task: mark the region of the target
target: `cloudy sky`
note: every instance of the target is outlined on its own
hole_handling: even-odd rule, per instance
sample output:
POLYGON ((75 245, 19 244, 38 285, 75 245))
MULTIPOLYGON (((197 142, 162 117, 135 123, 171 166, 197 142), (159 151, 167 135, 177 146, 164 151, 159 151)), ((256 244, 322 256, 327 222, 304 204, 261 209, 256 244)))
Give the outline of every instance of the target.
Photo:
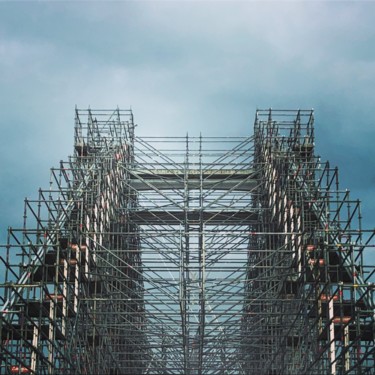
POLYGON ((317 149, 323 160, 328 159, 340 168, 342 187, 351 189, 353 197, 362 199, 366 227, 375 227, 375 123, 375 28, 374 24, 375 2, 303 1, 177 1, 76 1, 0 2, 0 127, 0 230, 3 243, 7 225, 18 226, 22 223, 23 198, 36 198, 38 187, 48 187, 49 169, 72 152, 74 109, 76 105, 80 108, 133 108, 138 135, 154 134, 165 135, 211 135, 246 136, 251 134, 256 108, 315 108, 317 149))

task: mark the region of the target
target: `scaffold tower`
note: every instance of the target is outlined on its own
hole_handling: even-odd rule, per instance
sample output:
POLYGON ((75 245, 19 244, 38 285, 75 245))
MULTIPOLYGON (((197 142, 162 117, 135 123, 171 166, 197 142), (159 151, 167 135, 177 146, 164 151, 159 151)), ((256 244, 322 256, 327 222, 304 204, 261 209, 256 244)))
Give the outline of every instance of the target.
POLYGON ((90 110, 75 109, 74 154, 52 170, 48 188, 39 190, 37 198, 25 200, 23 226, 8 229, 7 243, 0 246, 0 271, 1 337, 0 374, 177 375, 375 375, 374 318, 375 267, 371 262, 374 256, 374 230, 362 229, 360 201, 351 199, 349 191, 339 186, 339 172, 315 154, 313 110, 256 110, 253 134, 245 137, 137 137, 131 110, 90 110))

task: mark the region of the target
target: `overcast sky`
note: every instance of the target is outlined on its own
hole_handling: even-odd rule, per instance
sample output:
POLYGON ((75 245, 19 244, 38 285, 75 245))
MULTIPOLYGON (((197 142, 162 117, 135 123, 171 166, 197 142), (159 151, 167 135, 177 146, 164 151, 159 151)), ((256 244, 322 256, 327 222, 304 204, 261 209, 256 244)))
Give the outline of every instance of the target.
POLYGON ((342 187, 351 189, 354 198, 362 199, 366 227, 375 227, 375 146, 375 94, 375 47, 375 2, 304 1, 278 2, 264 1, 120 1, 116 2, 13 1, 0 3, 0 104, 1 108, 0 169, 0 230, 3 243, 7 225, 18 226, 22 223, 24 197, 35 198, 39 187, 48 187, 49 169, 73 152, 74 108, 133 108, 138 135, 204 135, 246 136, 251 134, 256 108, 315 109, 317 153, 340 168, 342 187))

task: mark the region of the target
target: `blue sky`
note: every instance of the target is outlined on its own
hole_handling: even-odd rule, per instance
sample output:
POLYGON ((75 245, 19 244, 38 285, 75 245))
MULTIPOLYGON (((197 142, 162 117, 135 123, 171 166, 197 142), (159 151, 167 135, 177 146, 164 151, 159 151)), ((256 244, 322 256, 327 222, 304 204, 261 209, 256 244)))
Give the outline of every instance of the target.
POLYGON ((374 110, 375 106, 375 49, 374 2, 304 1, 278 2, 234 1, 122 1, 113 2, 13 1, 0 3, 0 101, 1 105, 0 172, 0 238, 3 243, 7 225, 18 226, 22 223, 23 198, 35 198, 39 187, 48 187, 49 169, 73 152, 74 107, 87 108, 133 108, 138 135, 201 135, 245 136, 251 134, 256 108, 315 108, 317 149, 323 160, 328 159, 340 168, 341 186, 350 189, 354 197, 362 199, 365 226, 374 228, 375 222, 375 146, 374 110))

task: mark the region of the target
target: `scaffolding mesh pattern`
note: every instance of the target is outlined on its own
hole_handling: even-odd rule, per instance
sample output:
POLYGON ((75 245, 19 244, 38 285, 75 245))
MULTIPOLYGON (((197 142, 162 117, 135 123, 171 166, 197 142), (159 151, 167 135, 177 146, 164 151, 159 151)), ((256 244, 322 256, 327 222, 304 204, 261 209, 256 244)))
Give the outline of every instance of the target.
POLYGON ((136 137, 133 116, 130 110, 76 110, 74 154, 51 171, 50 188, 40 191, 37 199, 25 201, 24 221, 21 229, 9 228, 7 244, 0 247, 0 267, 4 276, 1 285, 1 374, 187 374, 299 375, 374 374, 374 266, 365 263, 374 245, 374 232, 362 228, 359 201, 352 200, 348 191, 339 189, 338 170, 322 162, 314 153, 313 111, 307 110, 257 110, 253 135, 248 137, 136 137))

